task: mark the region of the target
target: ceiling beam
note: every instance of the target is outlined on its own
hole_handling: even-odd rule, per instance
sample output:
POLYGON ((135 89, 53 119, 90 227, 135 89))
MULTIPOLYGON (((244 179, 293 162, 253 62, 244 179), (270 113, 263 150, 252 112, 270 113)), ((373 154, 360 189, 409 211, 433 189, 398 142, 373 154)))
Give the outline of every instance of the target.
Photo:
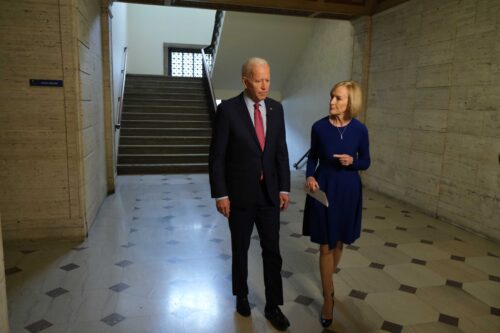
POLYGON ((341 15, 352 16, 357 16, 370 15, 371 11, 369 4, 372 1, 366 0, 360 0, 360 3, 348 3, 341 1, 334 2, 331 0, 282 0, 234 0, 230 1, 226 0, 171 0, 172 5, 176 6, 199 7, 205 8, 224 9, 228 7, 246 9, 244 8, 266 9, 305 12, 313 13, 318 12, 341 15))

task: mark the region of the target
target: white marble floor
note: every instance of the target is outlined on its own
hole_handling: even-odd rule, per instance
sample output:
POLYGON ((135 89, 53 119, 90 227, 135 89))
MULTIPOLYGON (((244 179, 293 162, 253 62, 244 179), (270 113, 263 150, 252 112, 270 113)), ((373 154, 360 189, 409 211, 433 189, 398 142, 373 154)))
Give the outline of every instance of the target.
MULTIPOLYGON (((235 313, 230 278, 231 253, 227 221, 216 212, 209 194, 208 177, 205 173, 193 175, 119 176, 116 193, 106 199, 86 240, 79 244, 60 242, 20 244, 7 247, 5 251, 10 328, 12 332, 167 332, 177 333, 220 332, 262 333, 275 331, 263 316, 264 300, 262 265, 258 241, 253 242, 250 251, 249 299, 253 306, 251 318, 244 318, 235 313)), ((335 273, 336 300, 334 322, 331 328, 323 330, 318 321, 321 299, 317 246, 301 235, 301 224, 304 195, 301 191, 304 176, 302 172, 293 172, 292 206, 281 217, 281 248, 284 261, 283 272, 285 303, 282 309, 292 322, 288 332, 415 332, 500 332, 500 246, 422 214, 395 201, 366 190, 362 238, 345 249, 339 272, 335 273)))

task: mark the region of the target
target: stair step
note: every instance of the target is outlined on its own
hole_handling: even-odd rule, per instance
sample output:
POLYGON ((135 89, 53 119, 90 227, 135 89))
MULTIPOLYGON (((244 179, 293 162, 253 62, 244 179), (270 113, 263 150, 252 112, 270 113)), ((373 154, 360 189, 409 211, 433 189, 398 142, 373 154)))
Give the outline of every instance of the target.
POLYGON ((185 163, 183 164, 117 164, 117 171, 119 175, 134 174, 161 174, 184 173, 208 173, 208 163, 185 163))
POLYGON ((120 145, 178 145, 182 144, 191 145, 203 144, 207 145, 210 144, 211 138, 210 136, 188 136, 190 137, 182 136, 127 136, 121 135, 120 140, 120 145))
POLYGON ((180 128, 121 128, 121 135, 128 136, 184 136, 188 137, 211 136, 212 130, 210 129, 186 128, 178 129, 180 128))
POLYGON ((153 112, 149 113, 143 112, 122 112, 122 121, 127 120, 169 120, 178 121, 182 120, 195 121, 210 121, 210 117, 208 114, 184 113, 162 113, 156 112, 158 113, 153 112))
POLYGON ((174 86, 169 87, 147 86, 142 86, 134 87, 128 86, 125 90, 125 95, 132 93, 132 94, 141 93, 155 93, 159 94, 166 93, 192 94, 198 94, 206 96, 207 93, 205 87, 181 87, 172 85, 174 86))
POLYGON ((118 164, 155 164, 190 163, 208 163, 208 154, 123 154, 118 156, 118 164))
POLYGON ((168 92, 155 93, 149 92, 134 92, 132 93, 126 93, 126 99, 131 100, 169 100, 178 101, 176 100, 182 101, 186 100, 193 101, 199 101, 205 102, 209 99, 205 94, 197 93, 190 93, 168 92))
POLYGON ((119 150, 119 154, 122 155, 133 154, 138 155, 142 154, 146 155, 151 154, 191 154, 208 154, 209 150, 209 144, 189 145, 182 145, 178 144, 176 145, 120 145, 119 150))
POLYGON ((178 129, 190 128, 193 129, 211 129, 211 121, 198 121, 176 120, 123 120, 122 118, 121 127, 122 129, 137 128, 145 128, 178 129))
POLYGON ((134 112, 157 113, 178 113, 201 114, 210 114, 209 108, 207 105, 201 106, 194 106, 170 105, 166 106, 152 105, 134 105, 124 105, 123 112, 134 112))
POLYGON ((181 77, 162 75, 137 74, 127 74, 127 80, 131 79, 132 80, 140 80, 161 81, 182 82, 203 82, 203 78, 197 77, 181 77))
POLYGON ((201 101, 185 99, 184 100, 180 99, 176 99, 168 98, 170 99, 162 98, 130 98, 125 95, 124 104, 126 106, 132 105, 163 106, 184 106, 207 107, 207 101, 201 101))

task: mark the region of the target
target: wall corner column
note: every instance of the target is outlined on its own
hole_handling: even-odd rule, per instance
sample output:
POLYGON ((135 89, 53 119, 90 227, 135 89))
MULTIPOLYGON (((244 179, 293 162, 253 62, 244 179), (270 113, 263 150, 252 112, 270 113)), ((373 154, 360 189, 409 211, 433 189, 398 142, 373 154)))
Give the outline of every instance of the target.
POLYGON ((1 223, 1 214, 0 216, 0 332, 9 332, 7 304, 6 283, 5 272, 3 248, 3 241, 1 223))

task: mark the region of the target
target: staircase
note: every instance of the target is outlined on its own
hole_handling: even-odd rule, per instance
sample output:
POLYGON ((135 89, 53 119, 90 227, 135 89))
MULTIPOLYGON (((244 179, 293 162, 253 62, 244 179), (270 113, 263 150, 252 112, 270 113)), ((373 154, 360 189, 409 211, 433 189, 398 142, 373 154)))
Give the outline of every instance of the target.
POLYGON ((199 173, 208 172, 208 154, 211 135, 210 106, 210 100, 202 78, 187 78, 147 75, 127 74, 123 107, 118 155, 117 172, 122 175, 131 174, 199 173))

